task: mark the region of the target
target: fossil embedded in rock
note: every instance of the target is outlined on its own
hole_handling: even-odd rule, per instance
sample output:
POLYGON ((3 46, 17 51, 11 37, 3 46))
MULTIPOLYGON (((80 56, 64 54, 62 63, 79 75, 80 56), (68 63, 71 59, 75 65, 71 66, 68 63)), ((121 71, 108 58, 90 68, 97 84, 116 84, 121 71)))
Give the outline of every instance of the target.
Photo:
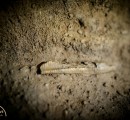
POLYGON ((77 73, 89 75, 96 74, 98 74, 110 72, 114 70, 116 70, 117 66, 115 65, 108 65, 105 63, 99 63, 87 62, 87 64, 80 64, 76 63, 68 64, 58 62, 54 62, 51 61, 47 62, 41 65, 40 68, 41 74, 55 74, 53 73, 62 74, 77 74, 77 73), (91 66, 93 65, 91 64, 97 64, 95 65, 91 66))

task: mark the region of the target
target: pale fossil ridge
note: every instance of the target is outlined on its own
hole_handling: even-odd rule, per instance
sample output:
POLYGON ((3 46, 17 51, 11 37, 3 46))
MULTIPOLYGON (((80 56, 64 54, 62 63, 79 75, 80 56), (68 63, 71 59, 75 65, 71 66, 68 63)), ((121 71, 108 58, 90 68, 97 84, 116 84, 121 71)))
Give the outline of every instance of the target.
POLYGON ((115 65, 108 65, 105 63, 100 63, 88 62, 84 62, 84 64, 75 64, 77 63, 69 64, 62 63, 55 61, 57 62, 50 61, 45 63, 44 63, 40 66, 41 74, 77 74, 77 73, 90 75, 93 74, 98 74, 105 73, 113 71, 117 69, 117 65, 113 64, 115 65))

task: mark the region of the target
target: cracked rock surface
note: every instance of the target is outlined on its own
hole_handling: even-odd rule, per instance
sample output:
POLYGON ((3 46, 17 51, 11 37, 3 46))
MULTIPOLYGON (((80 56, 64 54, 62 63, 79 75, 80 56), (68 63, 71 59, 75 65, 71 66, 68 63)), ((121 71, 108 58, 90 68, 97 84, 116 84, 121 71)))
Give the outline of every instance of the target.
MULTIPOLYGON (((126 120, 130 119, 130 8, 128 0, 48 0, 13 0, 7 1, 5 0, 5 3, 1 3, 0 8, 0 106, 4 107, 7 113, 8 119, 29 120, 126 120), (80 73, 70 74, 63 73, 59 74, 57 73, 41 74, 40 66, 50 61, 57 61, 68 65, 75 63, 77 66, 79 63, 91 67, 97 67, 97 63, 105 63, 108 65, 116 65, 120 66, 113 71, 101 74, 92 74, 88 76, 80 73)), ((60 64, 56 64, 55 68, 60 64)))

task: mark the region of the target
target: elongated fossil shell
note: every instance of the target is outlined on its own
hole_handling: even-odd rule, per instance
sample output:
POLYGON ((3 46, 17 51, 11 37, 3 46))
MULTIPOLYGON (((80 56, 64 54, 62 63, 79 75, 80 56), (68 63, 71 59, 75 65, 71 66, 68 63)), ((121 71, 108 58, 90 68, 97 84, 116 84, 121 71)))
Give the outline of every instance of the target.
MULTIPOLYGON (((41 68, 41 74, 75 74, 77 73, 90 75, 93 74, 98 74, 110 72, 114 70, 116 70, 116 66, 108 65, 104 63, 96 63, 96 66, 95 67, 91 67, 89 66, 88 68, 88 65, 74 64, 63 64, 63 63, 48 61, 50 62, 44 63, 46 64, 41 65, 40 70, 41 68)), ((89 64, 91 64, 90 62, 89 64)))

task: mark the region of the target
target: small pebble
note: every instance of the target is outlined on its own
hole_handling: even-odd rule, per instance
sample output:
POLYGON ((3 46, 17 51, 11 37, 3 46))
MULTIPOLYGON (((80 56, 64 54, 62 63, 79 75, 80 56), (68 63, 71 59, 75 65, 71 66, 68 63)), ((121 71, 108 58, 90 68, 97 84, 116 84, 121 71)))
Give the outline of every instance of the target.
POLYGON ((26 66, 22 68, 21 67, 20 72, 25 73, 29 73, 30 71, 29 67, 27 66, 26 66))
POLYGON ((47 87, 48 89, 49 85, 48 83, 44 85, 46 86, 44 87, 47 87))
POLYGON ((87 103, 87 101, 84 101, 83 104, 86 105, 87 103))
POLYGON ((29 81, 29 77, 24 77, 23 80, 27 81, 28 79, 29 81))
POLYGON ((73 14, 69 14, 69 18, 73 18, 75 16, 73 14))
POLYGON ((86 41, 86 39, 83 39, 82 38, 81 43, 85 43, 86 41))
POLYGON ((83 34, 82 30, 78 30, 77 32, 81 35, 83 34))
POLYGON ((68 27, 68 30, 73 30, 72 27, 71 23, 68 27))

